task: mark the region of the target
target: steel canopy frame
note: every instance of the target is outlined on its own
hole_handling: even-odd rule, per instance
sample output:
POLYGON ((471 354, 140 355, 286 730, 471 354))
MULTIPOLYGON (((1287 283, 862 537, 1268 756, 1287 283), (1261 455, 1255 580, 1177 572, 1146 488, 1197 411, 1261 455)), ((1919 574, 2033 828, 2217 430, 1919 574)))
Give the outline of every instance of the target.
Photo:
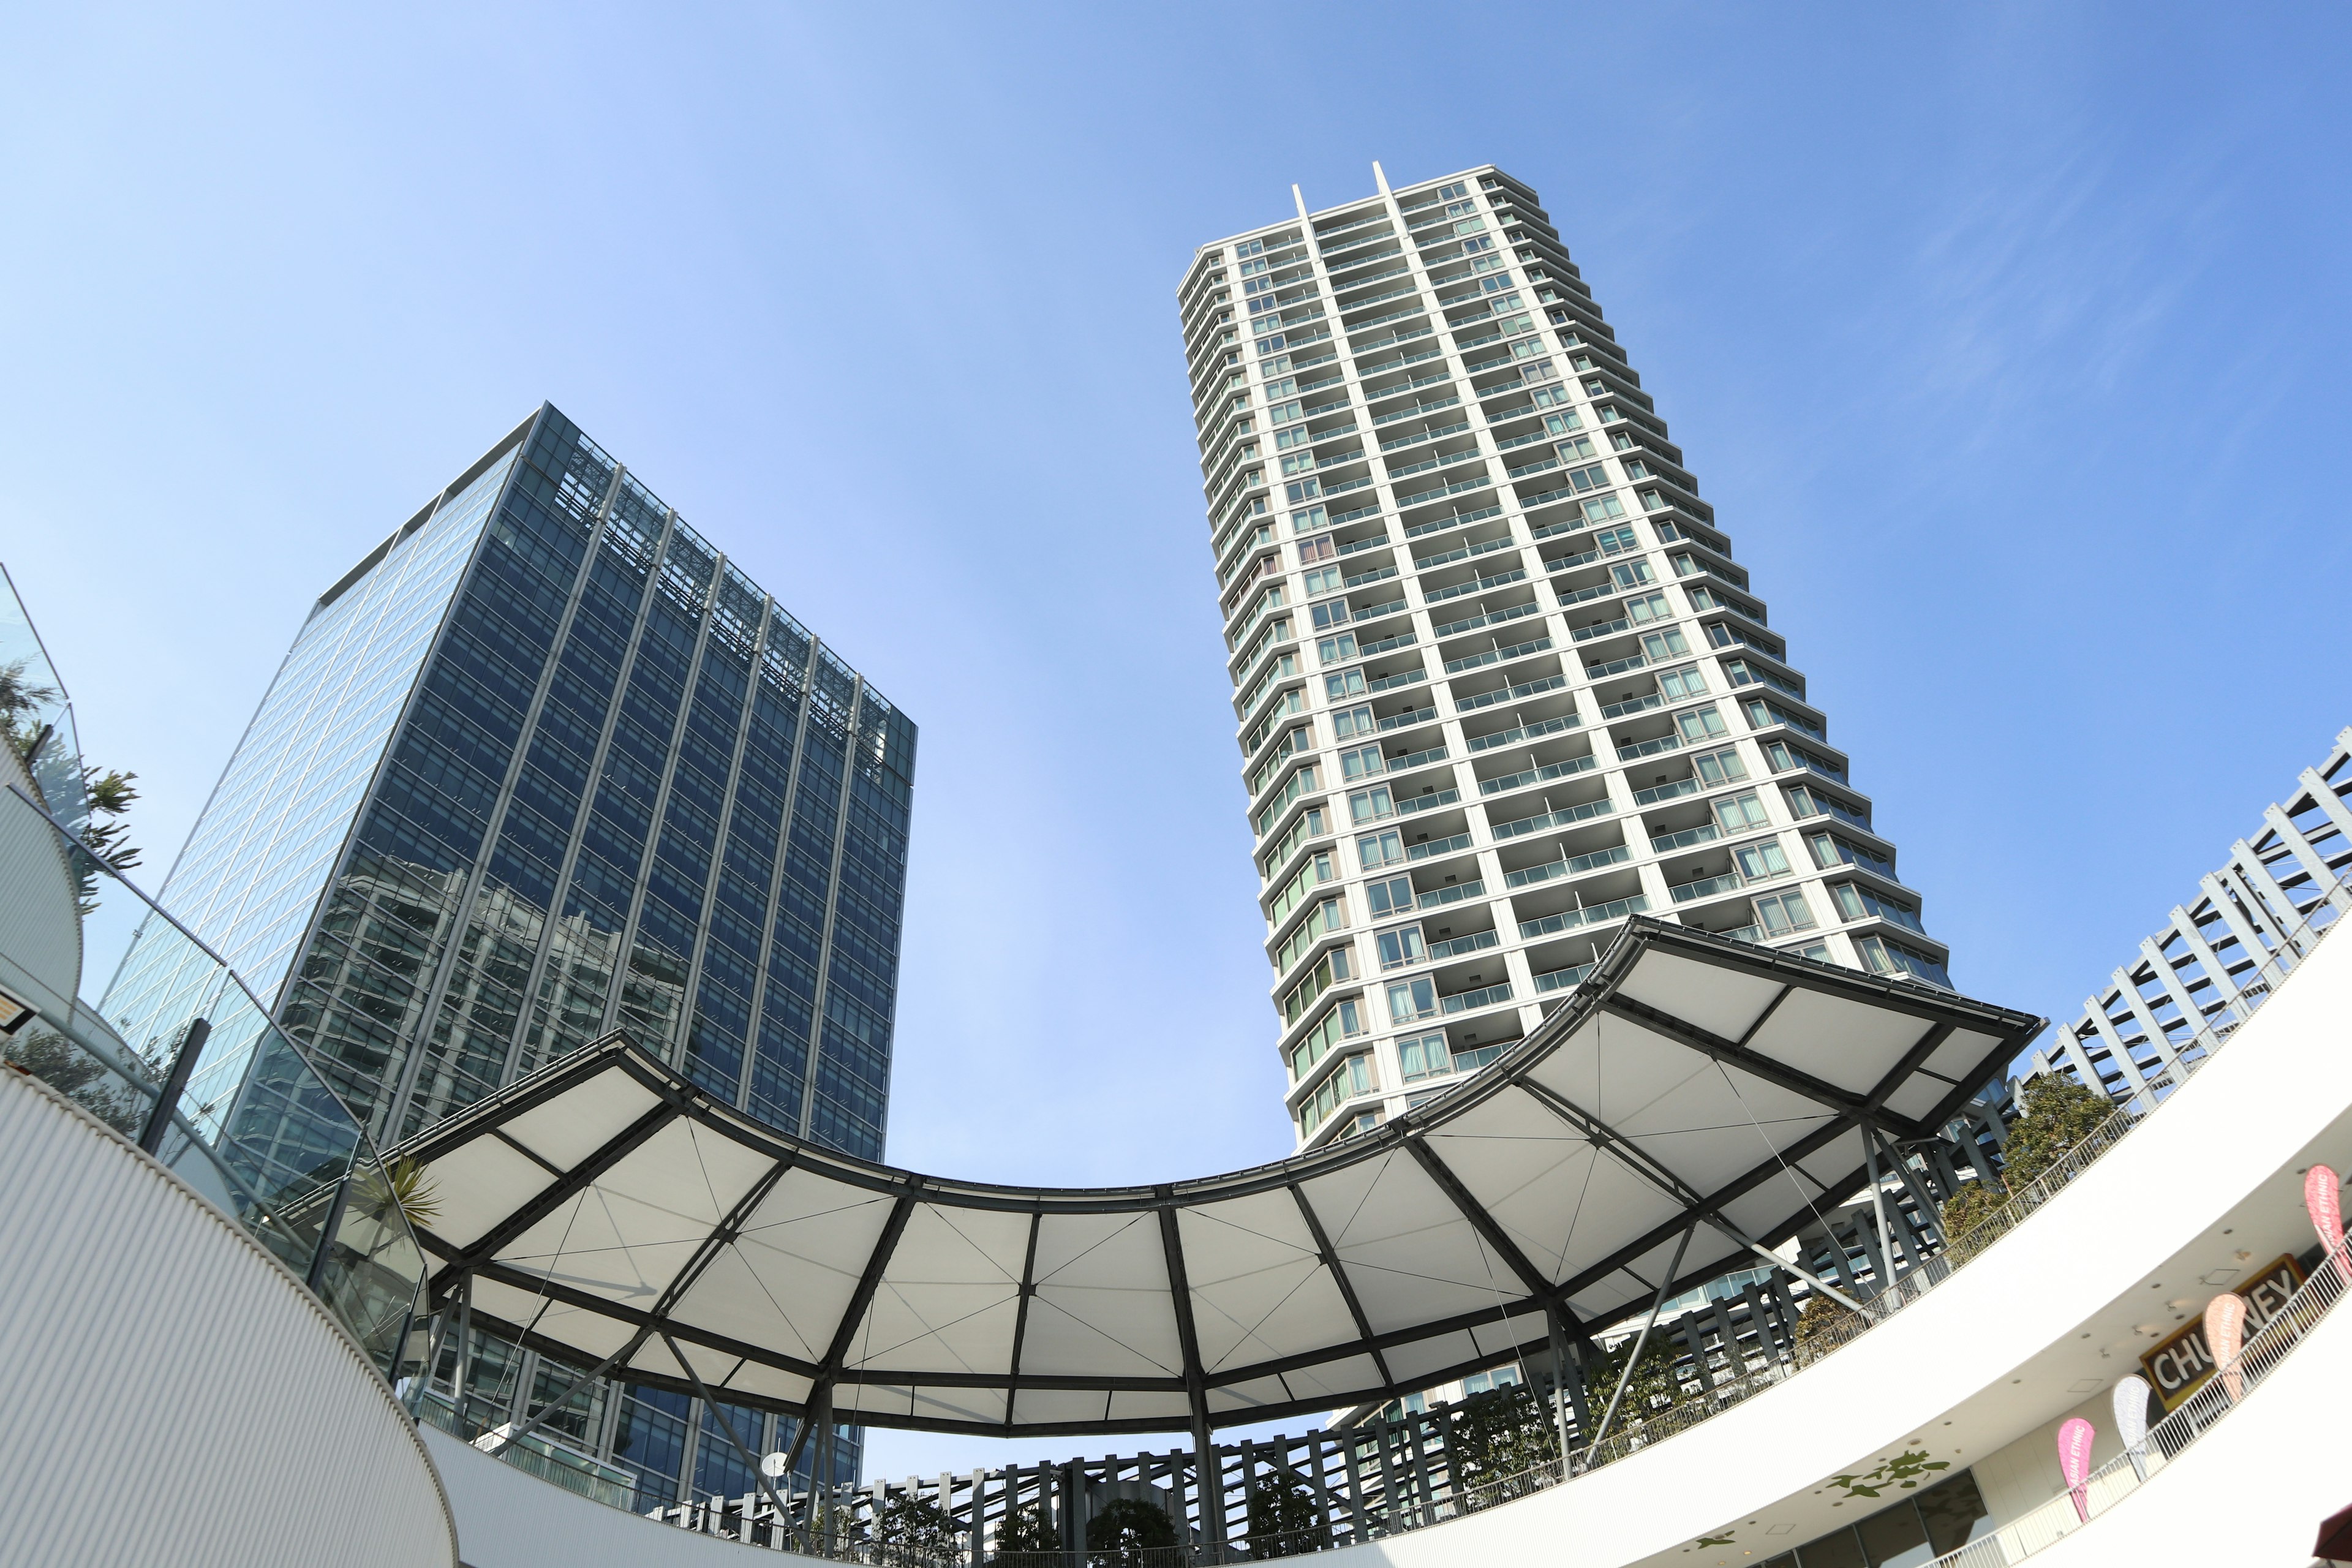
POLYGON ((1555 1319, 1577 1340, 1774 1247, 1867 1183, 1874 1141, 1929 1137, 2043 1026, 2032 1016, 1636 917, 1582 984, 1505 1056, 1433 1101, 1356 1139, 1248 1171, 1150 1188, 1043 1189, 961 1182, 862 1162, 773 1131, 715 1100, 618 1034, 558 1061, 387 1153, 422 1163, 441 1209, 421 1233, 436 1306, 467 1289, 476 1317, 581 1367, 617 1359, 614 1375, 800 1413, 825 1404, 838 1421, 1002 1436, 1193 1430, 1388 1399, 1548 1347, 1555 1319))

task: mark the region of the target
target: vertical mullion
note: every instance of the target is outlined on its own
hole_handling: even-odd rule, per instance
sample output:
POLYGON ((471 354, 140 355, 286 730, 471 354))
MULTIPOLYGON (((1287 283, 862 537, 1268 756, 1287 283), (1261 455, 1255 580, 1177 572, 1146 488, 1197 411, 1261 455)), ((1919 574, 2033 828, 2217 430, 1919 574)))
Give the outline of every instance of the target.
MULTIPOLYGON (((508 1076, 516 1071, 562 918, 562 910, 576 871, 587 819, 593 811, 622 707, 641 643, 663 556, 672 531, 675 514, 666 514, 658 537, 651 543, 646 582, 641 592, 593 753, 588 760, 587 782, 572 823, 557 879, 556 903, 534 959, 526 989, 526 1005, 509 1047, 508 1076)), ((625 479, 625 467, 616 465, 616 487, 625 479)))
MULTIPOLYGON (((757 1052, 769 987, 769 966, 772 958, 793 809, 803 773, 809 712, 819 654, 819 640, 812 636, 802 670, 802 688, 795 721, 789 772, 782 790, 782 805, 765 909, 764 931, 755 984, 748 1053, 757 1052)), ((803 1058, 802 1095, 803 1114, 807 1107, 817 1018, 812 1009, 811 1040, 803 1058)), ((751 1056, 747 1055, 747 1067, 734 1100, 739 1109, 748 1108, 751 1079, 751 1056)), ((771 600, 769 605, 770 621, 783 611, 771 600)), ((805 1127, 805 1114, 794 1131, 805 1127)))
MULTIPOLYGON (((463 948, 466 930, 478 902, 489 860, 497 846, 596 559, 612 508, 619 495, 623 468, 615 462, 612 479, 590 526, 583 557, 553 636, 485 830, 483 844, 457 905, 447 942, 438 959, 421 1018, 421 1030, 393 1100, 387 1126, 396 1128, 404 1121, 430 1046, 430 1038, 463 948)), ((498 1079, 503 1085, 513 1067, 511 1045, 498 1079)), ((525 991, 518 1015, 518 1025, 528 1016, 530 996, 525 991)), ((563 889, 560 879, 550 896, 551 904, 560 903, 563 889)), ((551 907, 544 917, 550 928, 558 917, 558 909, 551 907)), ((528 451, 517 460, 518 468, 528 460, 528 451)))
MULTIPOLYGON (((710 865, 702 889, 703 918, 698 924, 686 982, 686 1022, 680 1050, 690 1042, 695 1007, 710 938, 710 916, 732 826, 761 665, 773 613, 763 614, 752 639, 747 684, 719 816, 710 865)), ((750 1013, 738 1071, 738 1105, 756 1046, 757 1009, 750 1013)), ((717 612, 717 593, 723 581, 726 560, 722 554, 714 579, 713 616, 717 612)), ((773 609, 763 600, 763 609, 773 609)))
POLYGON ((812 1005, 812 1016, 799 1136, 810 1137, 818 1070, 822 1060, 825 1015, 839 900, 846 824, 865 687, 863 675, 854 675, 845 730, 841 778, 825 893, 824 921, 821 935, 817 986, 812 1005))
MULTIPOLYGON (((623 932, 614 985, 606 997, 602 1030, 608 1033, 617 1027, 625 979, 641 924, 647 881, 665 827, 682 740, 693 706, 708 641, 724 556, 713 551, 712 578, 698 612, 695 646, 688 665, 679 706, 667 742, 660 783, 652 807, 646 841, 639 856, 630 905, 623 932)), ((669 510, 667 520, 665 554, 677 527, 675 509, 669 510)), ((675 1066, 680 1046, 675 1045, 662 1056, 675 1066)), ((651 586, 658 593, 661 563, 657 562, 651 586)))

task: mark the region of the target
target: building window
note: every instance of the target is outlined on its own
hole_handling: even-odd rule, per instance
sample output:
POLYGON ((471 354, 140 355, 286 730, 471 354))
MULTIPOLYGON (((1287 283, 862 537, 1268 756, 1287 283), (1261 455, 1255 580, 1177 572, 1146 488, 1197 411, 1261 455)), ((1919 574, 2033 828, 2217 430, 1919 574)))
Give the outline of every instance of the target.
POLYGON ((1912 975, 1947 990, 1953 988, 1944 963, 1904 945, 1874 934, 1857 939, 1854 944, 1866 967, 1878 973, 1912 975))
POLYGON ((1395 815, 1395 808, 1389 786, 1380 785, 1369 790, 1351 793, 1349 797, 1351 822, 1359 824, 1385 818, 1395 815))
POLYGON ((1400 833, 1395 830, 1388 830, 1378 834, 1360 837, 1356 840, 1361 867, 1366 869, 1375 869, 1401 862, 1406 858, 1400 833))
POLYGON ((1713 807, 1720 829, 1727 833, 1735 833, 1769 824, 1769 816, 1756 792, 1750 791, 1716 801, 1713 807))
POLYGON ((1407 1023, 1435 1016, 1438 1011, 1438 1002, 1433 979, 1421 977, 1412 980, 1391 983, 1386 991, 1391 1023, 1407 1023))
POLYGON ((1754 905, 1758 923, 1761 926, 1768 941, 1813 928, 1816 922, 1801 891, 1791 891, 1756 899, 1754 905))
POLYGON ((1298 1113, 1302 1139, 1311 1136, 1339 1106, 1354 1098, 1375 1091, 1379 1084, 1371 1055, 1367 1052, 1351 1056, 1339 1062, 1299 1105, 1298 1113))
POLYGON ((1777 840, 1769 839, 1735 848, 1733 857, 1743 877, 1751 882, 1789 875, 1791 868, 1783 849, 1777 840))
POLYGON ((1384 971, 1406 967, 1423 961, 1428 955, 1421 928, 1417 924, 1393 928, 1375 934, 1375 942, 1381 967, 1384 971))
POLYGON ((1924 935, 1924 929, 1915 908, 1851 883, 1838 883, 1832 890, 1843 915, 1850 921, 1879 917, 1924 935))
POLYGON ((1409 878, 1398 877, 1367 884, 1365 889, 1370 910, 1375 920, 1393 913, 1411 911, 1414 907, 1414 897, 1409 878))
POLYGON ((1698 743, 1727 734, 1727 728, 1717 709, 1711 704, 1703 708, 1687 710, 1676 716, 1676 721, 1683 741, 1687 743, 1698 743))
POLYGON ((1397 1047, 1402 1080, 1409 1084, 1431 1077, 1450 1074, 1454 1068, 1444 1033, 1436 1032, 1426 1035, 1398 1039, 1397 1047))
POLYGON ((1703 673, 1696 665, 1662 671, 1658 677, 1661 693, 1670 700, 1706 694, 1707 689, 1703 673))

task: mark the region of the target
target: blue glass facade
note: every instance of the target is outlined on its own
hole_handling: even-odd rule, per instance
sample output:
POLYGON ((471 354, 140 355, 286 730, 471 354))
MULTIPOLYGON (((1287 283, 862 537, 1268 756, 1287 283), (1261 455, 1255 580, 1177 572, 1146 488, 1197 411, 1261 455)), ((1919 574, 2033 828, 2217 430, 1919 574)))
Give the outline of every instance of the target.
MULTIPOLYGON (((240 968, 378 1137, 394 1142, 615 1027, 768 1123, 869 1159, 882 1156, 915 726, 557 411, 543 408, 323 597, 302 629, 165 886, 163 900, 240 968)), ((105 1002, 108 1016, 133 1018, 172 994, 177 975, 162 949, 134 944, 105 1002)))

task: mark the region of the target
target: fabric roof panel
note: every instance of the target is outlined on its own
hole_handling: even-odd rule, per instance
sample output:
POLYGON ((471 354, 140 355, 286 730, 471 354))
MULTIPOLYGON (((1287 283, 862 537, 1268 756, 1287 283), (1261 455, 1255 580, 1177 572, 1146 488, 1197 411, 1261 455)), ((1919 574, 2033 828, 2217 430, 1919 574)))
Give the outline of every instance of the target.
MULTIPOLYGON (((419 1159, 445 1199, 444 1219, 422 1228, 439 1303, 470 1279, 477 1316, 584 1365, 614 1353, 648 1323, 675 1337, 704 1377, 734 1395, 796 1410, 827 1377, 842 1419, 991 1431, 1163 1430, 1184 1422, 1192 1384, 1221 1420, 1270 1416, 1390 1396, 1509 1356, 1545 1337, 1544 1296, 1558 1283, 1584 1328, 1601 1328, 1649 1305, 1675 1247, 1709 1200, 1748 1235, 1781 1237, 1854 1188, 1863 1160, 1856 1119, 1883 1089, 1892 1120, 1923 1121, 1959 1104, 1959 1078, 2029 1043, 2038 1020, 1637 918, 1587 979, 1496 1063, 1362 1137, 1252 1170, 1170 1186, 1062 1191, 931 1180, 803 1143, 734 1111, 616 1036, 549 1066, 392 1152, 419 1159), (1888 1078, 1916 1050, 1969 1072, 1888 1078), (1190 1289, 1181 1304, 1170 1289, 1171 1230, 1190 1289), (537 1160, 507 1146, 529 1130, 537 1160)), ((1684 1253, 1675 1291, 1752 1257, 1738 1238, 1703 1224, 1684 1253)), ((679 1387, 684 1372, 655 1337, 630 1358, 631 1374, 679 1387)))

